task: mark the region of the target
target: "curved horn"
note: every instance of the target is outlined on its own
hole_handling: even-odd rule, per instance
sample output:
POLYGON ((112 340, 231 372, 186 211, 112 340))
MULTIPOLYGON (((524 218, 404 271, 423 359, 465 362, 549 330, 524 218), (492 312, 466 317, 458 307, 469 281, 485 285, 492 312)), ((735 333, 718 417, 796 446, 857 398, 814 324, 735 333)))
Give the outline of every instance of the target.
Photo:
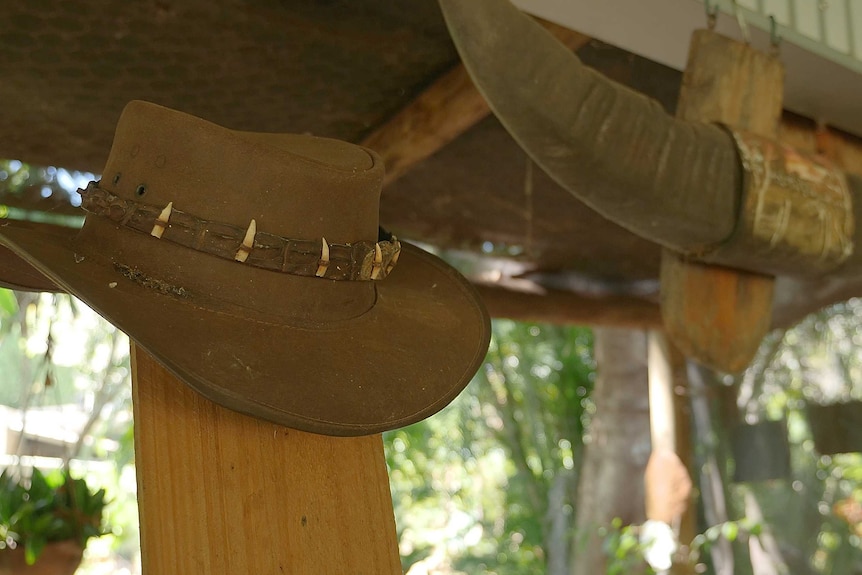
POLYGON ((741 169, 731 136, 718 127, 681 121, 669 116, 657 102, 612 81, 583 65, 576 56, 519 9, 505 0, 440 0, 448 28, 468 72, 498 118, 519 144, 553 179, 597 212, 637 234, 678 251, 692 253, 725 240, 733 232, 740 200, 742 181, 741 169))

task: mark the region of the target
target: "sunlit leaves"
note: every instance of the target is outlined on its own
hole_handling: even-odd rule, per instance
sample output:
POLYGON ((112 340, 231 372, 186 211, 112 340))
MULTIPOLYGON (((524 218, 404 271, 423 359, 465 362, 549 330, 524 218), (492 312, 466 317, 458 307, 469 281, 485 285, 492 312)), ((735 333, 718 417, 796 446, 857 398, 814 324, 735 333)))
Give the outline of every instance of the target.
MULTIPOLYGON (((84 433, 105 432, 113 438, 119 436, 131 422, 128 356, 128 339, 87 307, 79 304, 66 294, 40 294, 13 292, 19 310, 10 325, 8 335, 0 341, 0 404, 31 410, 62 404, 76 404, 83 413, 96 412, 84 433)), ((79 446, 91 453, 100 449, 100 444, 82 440, 79 446)))
POLYGON ((845 573, 852 562, 862 560, 860 538, 835 510, 837 505, 862 490, 862 455, 819 456, 811 437, 808 405, 862 399, 862 300, 854 299, 814 313, 785 334, 773 333, 765 341, 754 363, 741 380, 739 406, 748 420, 787 418, 794 476, 785 482, 773 482, 746 486, 756 497, 768 526, 780 545, 795 551, 784 556, 792 572, 845 573))
POLYGON ((405 567, 421 561, 422 569, 443 568, 441 561, 451 561, 446 568, 458 573, 544 574, 548 543, 552 537, 565 541, 571 536, 567 530, 551 533, 549 516, 572 516, 572 480, 580 461, 584 415, 593 381, 592 333, 587 329, 494 321, 490 354, 471 385, 447 408, 427 421, 385 434, 386 451, 405 567), (550 510, 550 498, 555 484, 562 488, 562 499, 550 510))
POLYGON ((15 479, 7 468, 0 477, 0 532, 3 536, 3 546, 23 546, 27 563, 33 565, 48 542, 73 541, 83 548, 89 538, 103 535, 102 515, 106 502, 104 489, 91 489, 83 479, 72 477, 68 470, 56 470, 45 476, 38 468, 34 468, 28 478, 15 479))
POLYGON ((0 288, 0 320, 11 317, 17 312, 18 308, 16 299, 12 291, 4 288, 0 288))

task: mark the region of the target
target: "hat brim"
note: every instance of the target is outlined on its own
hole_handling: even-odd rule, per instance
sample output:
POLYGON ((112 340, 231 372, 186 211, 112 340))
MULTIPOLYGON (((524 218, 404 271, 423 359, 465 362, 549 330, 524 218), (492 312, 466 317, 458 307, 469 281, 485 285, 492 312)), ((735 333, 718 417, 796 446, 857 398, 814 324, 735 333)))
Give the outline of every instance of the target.
POLYGON ((75 253, 74 229, 65 234, 49 233, 11 221, 0 229, 0 241, 63 289, 83 300, 166 366, 174 374, 208 398, 231 409, 302 430, 329 435, 366 435, 400 427, 424 419, 446 406, 468 383, 483 360, 490 338, 490 322, 476 291, 462 276, 440 259, 404 242, 397 268, 384 280, 376 283, 377 297, 375 306, 358 318, 312 328, 268 322, 197 307, 178 297, 159 293, 119 276, 106 259, 89 254, 84 259, 75 253))
MULTIPOLYGON (((0 243, 0 287, 21 291, 38 292, 54 292, 63 291, 56 284, 10 249, 0 243)), ((26 222, 17 222, 16 226, 37 228, 41 226, 46 233, 59 233, 61 237, 70 233, 70 229, 44 224, 33 224, 26 222)), ((6 227, 5 221, 1 226, 6 227)))

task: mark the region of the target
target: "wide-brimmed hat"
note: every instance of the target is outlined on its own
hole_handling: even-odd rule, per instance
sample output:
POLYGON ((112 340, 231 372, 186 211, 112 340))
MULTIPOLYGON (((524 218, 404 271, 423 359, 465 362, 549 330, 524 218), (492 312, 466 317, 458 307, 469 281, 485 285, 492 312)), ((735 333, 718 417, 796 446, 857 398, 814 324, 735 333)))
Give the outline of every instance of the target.
POLYGON ((384 167, 375 153, 345 142, 309 136, 247 133, 229 130, 189 115, 144 102, 131 102, 121 116, 102 180, 81 191, 86 220, 80 232, 59 236, 13 222, 0 227, 0 242, 111 321, 191 387, 226 407, 303 430, 334 435, 362 435, 399 427, 425 418, 448 404, 467 384, 483 360, 490 338, 489 319, 475 290, 459 273, 435 256, 380 231, 377 215, 384 167))

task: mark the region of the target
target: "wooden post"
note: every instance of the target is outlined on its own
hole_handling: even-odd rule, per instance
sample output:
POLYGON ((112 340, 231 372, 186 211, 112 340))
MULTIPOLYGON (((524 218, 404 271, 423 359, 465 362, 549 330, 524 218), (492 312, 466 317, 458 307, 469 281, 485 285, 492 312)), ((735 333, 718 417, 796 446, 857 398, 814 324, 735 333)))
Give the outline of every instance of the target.
MULTIPOLYGON (((754 273, 687 261, 674 252, 663 250, 661 275, 662 295, 661 299, 662 313, 668 335, 684 354, 719 370, 737 372, 747 367, 770 326, 774 278, 754 273)), ((698 30, 693 35, 676 116, 690 121, 719 122, 765 136, 776 137, 781 114, 784 70, 777 57, 761 52, 708 30, 698 30)))
MULTIPOLYGON (((696 507, 691 492, 691 479, 695 471, 694 452, 691 437, 691 410, 689 399, 685 359, 670 343, 662 332, 650 331, 648 345, 648 359, 651 441, 653 454, 674 453, 685 470, 685 477, 672 461, 666 461, 663 471, 651 479, 649 465, 646 476, 647 517, 651 519, 658 518, 676 526, 679 541, 682 545, 689 546, 697 533, 696 507), (674 514, 670 517, 661 517, 668 510, 658 510, 658 517, 651 507, 657 497, 665 508, 668 502, 678 502, 682 511, 674 514), (652 479, 653 484, 660 480, 666 485, 650 485, 652 479)), ((675 562, 670 571, 671 575, 693 575, 694 566, 686 562, 675 562)))
POLYGON ((391 497, 380 435, 355 438, 336 438, 301 432, 236 413, 210 402, 176 379, 142 349, 132 346, 132 360, 135 439, 143 571, 145 575, 185 575, 195 573, 211 575, 346 574, 401 574, 391 497))

